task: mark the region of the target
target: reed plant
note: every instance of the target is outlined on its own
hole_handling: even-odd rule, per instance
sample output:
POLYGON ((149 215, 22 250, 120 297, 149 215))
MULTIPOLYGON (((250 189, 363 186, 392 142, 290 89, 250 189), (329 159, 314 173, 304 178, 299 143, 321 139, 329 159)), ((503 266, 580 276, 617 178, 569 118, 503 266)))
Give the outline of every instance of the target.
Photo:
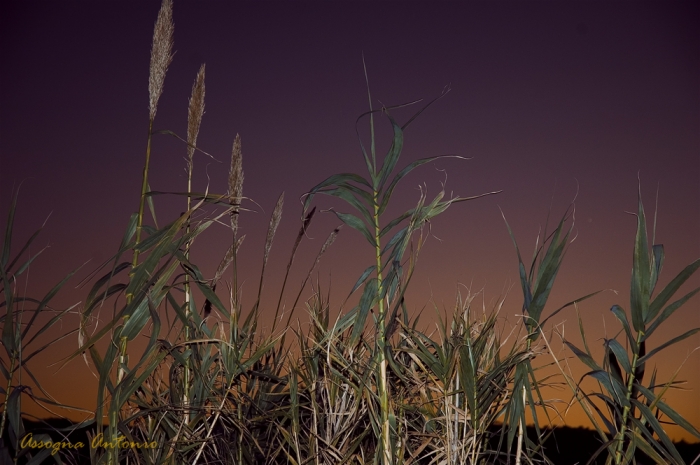
MULTIPOLYGON (((547 321, 566 308, 570 307, 594 296, 601 291, 591 293, 564 304, 543 318, 545 307, 561 266, 568 246, 574 240, 568 241, 574 226, 573 218, 575 209, 573 202, 560 220, 553 232, 547 235, 548 216, 542 236, 538 235, 529 268, 526 268, 514 235, 504 215, 503 218, 516 250, 521 287, 523 295, 523 323, 527 331, 526 346, 528 350, 532 350, 547 321)), ((532 362, 534 357, 527 357, 516 365, 512 401, 508 403, 505 414, 507 423, 511 425, 506 436, 509 451, 517 433, 517 445, 515 459, 517 465, 521 463, 524 451, 542 449, 545 439, 540 429, 540 418, 536 405, 547 406, 539 387, 546 381, 536 375, 532 362), (531 415, 536 433, 536 443, 529 443, 523 450, 523 441, 529 441, 525 434, 526 424, 526 409, 531 415)), ((546 407, 543 411, 548 424, 553 424, 546 407)))
MULTIPOLYGON (((0 391, 4 397, 0 419, 0 463, 14 463, 19 456, 32 463, 40 463, 50 457, 52 450, 31 448, 23 444, 22 440, 29 432, 25 427, 24 420, 23 399, 34 402, 51 415, 60 416, 67 409, 87 414, 86 410, 61 403, 45 390, 31 361, 43 353, 53 344, 75 333, 76 329, 54 336, 56 327, 65 315, 74 311, 77 304, 64 309, 55 308, 51 301, 78 270, 72 271, 42 297, 38 299, 24 293, 25 285, 21 282, 27 278, 30 267, 40 256, 44 248, 32 254, 31 249, 46 223, 31 235, 23 244, 18 252, 13 253, 13 234, 19 189, 13 194, 6 222, 0 257, 0 308, 4 311, 0 318, 2 329, 1 341, 4 353, 0 360, 0 371, 3 380, 0 391), (52 315, 45 323, 40 323, 47 313, 52 315)), ((52 440, 47 433, 39 433, 32 436, 34 441, 41 443, 52 440)), ((93 421, 89 420, 75 427, 89 426, 93 421)), ((68 432, 69 428, 59 433, 68 432)))
POLYGON ((606 454, 606 464, 612 463, 616 465, 634 463, 639 451, 658 464, 684 464, 683 460, 667 433, 664 424, 676 424, 700 440, 700 432, 663 399, 668 391, 677 387, 678 370, 666 381, 658 380, 656 367, 647 375, 650 361, 657 353, 699 332, 700 328, 692 328, 679 335, 661 343, 651 350, 647 348, 649 337, 685 303, 700 291, 700 287, 693 289, 679 298, 674 297, 682 286, 700 267, 700 259, 696 259, 682 270, 659 292, 655 292, 665 257, 663 245, 655 244, 656 218, 655 212, 651 249, 649 246, 645 215, 640 190, 636 216, 637 224, 633 250, 630 302, 631 325, 626 311, 619 305, 613 305, 610 310, 622 327, 622 343, 619 334, 604 341, 604 357, 602 363, 597 362, 590 351, 580 317, 579 326, 584 350, 562 337, 564 343, 589 370, 578 383, 555 359, 574 395, 575 402, 580 405, 603 443, 591 461, 599 454, 606 454), (584 388, 583 382, 588 379, 594 380, 599 388, 592 393, 584 388))
POLYGON ((486 194, 463 198, 458 196, 443 200, 445 195, 444 189, 428 204, 422 192, 417 205, 389 221, 383 219, 397 184, 416 167, 445 157, 462 158, 458 156, 436 156, 424 158, 409 164, 394 174, 403 146, 403 133, 410 123, 431 105, 450 91, 448 87, 436 98, 423 107, 400 127, 389 111, 418 102, 374 110, 365 67, 370 110, 357 119, 369 116, 370 144, 367 152, 357 131, 361 149, 367 172, 367 177, 353 173, 343 173, 332 175, 312 188, 306 196, 304 203, 304 213, 309 207, 315 194, 323 194, 340 198, 356 211, 356 215, 332 210, 341 221, 362 234, 374 252, 374 263, 364 270, 354 287, 353 291, 364 285, 363 291, 353 324, 354 328, 349 342, 351 346, 357 343, 364 329, 370 310, 376 306, 377 311, 374 323, 376 328, 375 346, 372 351, 378 370, 376 390, 380 405, 379 414, 372 422, 382 453, 381 463, 388 464, 392 463, 394 455, 391 444, 395 444, 396 430, 396 417, 390 401, 391 395, 388 374, 387 330, 391 322, 391 315, 396 313, 403 299, 409 279, 404 280, 405 285, 400 285, 404 275, 403 256, 415 233, 420 230, 434 217, 445 211, 451 204, 497 193, 491 192, 486 194), (374 115, 379 112, 385 114, 392 128, 393 138, 390 148, 382 160, 378 160, 376 152, 374 115))
POLYGON ((437 339, 404 324, 400 333, 402 342, 395 365, 402 367, 402 377, 406 380, 405 409, 415 415, 406 415, 406 442, 418 446, 408 455, 417 461, 427 458, 433 463, 457 464, 500 463, 508 459, 507 449, 495 446, 500 432, 509 426, 503 420, 508 406, 514 402, 513 387, 517 367, 525 361, 534 358, 535 352, 522 340, 518 340, 516 331, 504 338, 496 325, 503 299, 490 312, 484 307, 480 313, 472 304, 476 294, 469 293, 465 296, 458 296, 449 325, 438 315, 438 335, 437 339), (514 337, 509 345, 508 337, 514 337))

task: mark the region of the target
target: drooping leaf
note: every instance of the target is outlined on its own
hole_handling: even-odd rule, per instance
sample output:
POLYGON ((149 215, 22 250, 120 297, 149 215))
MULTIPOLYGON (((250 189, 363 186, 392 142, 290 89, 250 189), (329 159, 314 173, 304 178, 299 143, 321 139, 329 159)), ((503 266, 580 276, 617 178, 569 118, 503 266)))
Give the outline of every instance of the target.
POLYGON ((355 196, 348 187, 342 186, 331 189, 324 190, 317 192, 319 193, 328 195, 338 197, 344 200, 359 212, 364 220, 369 224, 372 224, 372 216, 366 206, 359 200, 355 196))
POLYGON ((364 330, 365 324, 369 311, 375 304, 377 300, 377 279, 371 279, 366 285, 360 300, 358 313, 353 325, 353 330, 348 343, 351 347, 357 343, 364 330))
POLYGON ((610 339, 605 342, 606 346, 614 353, 616 358, 620 363, 628 375, 632 373, 631 364, 626 351, 619 342, 615 339, 610 339))
POLYGON ((456 158, 466 160, 471 159, 455 155, 443 155, 439 156, 434 156, 420 159, 411 163, 405 167, 395 175, 391 182, 383 193, 381 199, 378 214, 382 215, 388 205, 393 192, 399 181, 417 167, 436 160, 444 158, 456 158))
POLYGON ((575 345, 565 340, 563 341, 582 362, 595 371, 603 371, 602 369, 595 361, 590 355, 578 349, 575 345))
POLYGON ((633 352, 638 352, 637 343, 635 338, 632 334, 626 315, 621 307, 617 305, 613 305, 611 308, 612 313, 616 316, 623 326, 629 343, 632 348, 633 352))
POLYGON ((649 400, 655 403, 656 407, 664 414, 670 418, 674 422, 699 439, 700 439, 700 431, 696 428, 681 415, 667 404, 661 400, 657 398, 651 390, 641 385, 638 386, 641 393, 649 400))
POLYGON ((359 218, 353 215, 339 212, 333 210, 333 212, 339 219, 352 228, 357 230, 363 234, 372 247, 375 247, 376 243, 375 239, 370 232, 366 224, 362 222, 359 218))
POLYGON ((302 215, 302 219, 308 209, 315 194, 320 192, 323 189, 332 186, 336 186, 341 183, 355 182, 359 184, 364 185, 371 189, 373 185, 361 176, 353 173, 341 173, 330 176, 323 181, 312 188, 306 195, 304 201, 302 215))
POLYGON ((664 446, 662 449, 670 453, 677 462, 679 464, 685 463, 684 462, 673 443, 670 439, 652 411, 643 403, 635 399, 631 399, 631 401, 641 412, 645 420, 649 423, 652 428, 654 433, 660 438, 664 446))

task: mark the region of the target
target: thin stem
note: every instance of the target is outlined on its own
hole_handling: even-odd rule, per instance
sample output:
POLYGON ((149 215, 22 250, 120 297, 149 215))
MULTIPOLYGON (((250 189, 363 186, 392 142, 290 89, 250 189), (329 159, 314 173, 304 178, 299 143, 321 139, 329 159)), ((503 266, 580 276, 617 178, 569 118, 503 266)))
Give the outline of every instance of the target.
MULTIPOLYGON (((524 419, 522 416, 519 423, 519 430, 517 446, 516 457, 516 465, 521 465, 522 446, 524 433, 524 419)), ((523 407, 525 404, 526 396, 525 385, 522 389, 522 393, 523 407)))
MULTIPOLYGON (((149 122, 149 127, 145 162, 143 170, 143 175, 139 208, 137 221, 135 245, 136 247, 140 242, 142 229, 144 208, 148 185, 148 177, 150 160, 152 132, 153 121, 152 118, 149 122)), ((139 251, 135 248, 134 251, 132 265, 134 268, 138 263, 139 251)))
POLYGON ((391 452, 388 391, 389 387, 387 381, 387 363, 385 355, 386 340, 385 329, 385 314, 386 310, 382 296, 383 292, 382 277, 382 263, 380 237, 379 210, 379 194, 376 189, 373 192, 373 200, 374 213, 373 217, 375 230, 375 248, 377 272, 377 290, 379 321, 378 327, 379 335, 378 348, 379 352, 380 372, 379 392, 382 428, 382 445, 383 463, 387 465, 391 464, 391 452))
MULTIPOLYGON (((142 229, 145 200, 148 186, 148 176, 150 160, 153 119, 150 118, 147 142, 146 156, 143 171, 143 176, 141 192, 138 215, 137 219, 136 234, 132 264, 132 269, 138 265, 138 260, 139 252, 137 248, 140 242, 142 229)), ((119 364, 117 370, 117 384, 121 381, 125 375, 125 371, 123 367, 127 366, 128 360, 128 341, 126 337, 120 337, 120 347, 119 364)), ((126 294, 126 301, 127 305, 133 301, 133 294, 126 294)), ((124 326, 129 321, 129 315, 123 317, 124 326)))
MULTIPOLYGON (((627 421, 629 413, 631 409, 631 396, 633 389, 635 378, 635 374, 639 357, 639 351, 638 349, 634 351, 631 370, 627 384, 626 398, 628 404, 623 407, 623 413, 621 421, 620 430, 616 436, 617 445, 615 455, 615 464, 620 465, 622 458, 622 452, 624 440, 624 436, 627 428, 627 421)), ((637 333, 636 347, 639 348, 645 333, 641 331, 637 333)))
MULTIPOLYGON (((184 286, 185 288, 185 323, 184 334, 185 342, 189 342, 191 338, 190 330, 191 308, 191 291, 189 279, 189 274, 186 273, 184 286)), ((190 357, 186 357, 183 373, 183 406, 185 410, 184 417, 187 423, 189 420, 189 412, 190 368, 190 357)), ((191 193, 193 165, 192 157, 190 157, 188 165, 187 200, 187 211, 189 212, 191 208, 191 193)), ((185 248, 184 256, 189 262, 189 254, 191 243, 188 239, 185 248)), ((186 235, 189 236, 190 230, 190 217, 188 216, 186 227, 186 235)))
MULTIPOLYGON (((11 366, 9 371, 9 375, 6 390, 6 396, 4 404, 4 408, 2 414, 2 419, 0 423, 0 437, 4 436, 4 429, 6 421, 7 414, 7 410, 9 399, 11 392, 12 379, 13 379, 16 361, 16 359, 13 355, 11 362, 11 366)), ((9 311, 8 316, 9 318, 9 311)))
MULTIPOLYGON (((142 229, 145 200, 148 187, 148 176, 150 160, 153 119, 151 118, 149 121, 146 155, 144 167, 138 215, 137 219, 136 234, 132 264, 132 271, 138 264, 138 260, 139 252, 137 247, 140 242, 142 229)), ((125 367, 128 366, 128 338, 121 335, 119 345, 119 352, 116 383, 120 384, 126 373, 125 367)), ((110 439, 115 444, 117 439, 116 435, 117 431, 116 424, 117 420, 115 411, 110 413, 109 421, 110 439)), ((108 463, 111 464, 117 463, 116 449, 110 449, 108 452, 108 463)), ((126 304, 128 305, 133 301, 134 295, 130 293, 126 295, 126 304)), ((129 320, 129 315, 123 317, 123 328, 129 320)))

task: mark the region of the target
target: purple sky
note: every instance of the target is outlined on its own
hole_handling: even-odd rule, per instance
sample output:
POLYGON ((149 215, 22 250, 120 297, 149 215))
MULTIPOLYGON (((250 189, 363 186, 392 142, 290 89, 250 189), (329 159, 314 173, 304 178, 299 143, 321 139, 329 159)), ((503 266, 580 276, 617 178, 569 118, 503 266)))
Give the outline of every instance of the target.
MULTIPOLYGON (((424 181, 431 195, 446 178, 446 191, 465 196, 503 189, 500 195, 456 205, 433 222, 433 235, 422 253, 408 304, 429 326, 434 310, 452 307, 459 282, 484 292, 487 306, 513 284, 502 314, 515 324, 521 303, 516 256, 498 207, 503 210, 528 260, 553 195, 553 217, 558 220, 576 193, 576 241, 572 244, 550 300, 550 309, 598 289, 615 289, 580 305, 591 345, 601 354, 602 337, 615 335, 620 328, 608 310, 614 302, 627 309, 635 219, 624 212, 636 210, 638 174, 649 218, 653 216, 655 190, 659 186, 657 241, 664 244, 667 255, 661 286, 700 254, 700 35, 697 3, 664 2, 486 3, 411 2, 175 2, 175 53, 154 127, 186 135, 187 101, 199 64, 206 63, 206 110, 198 144, 223 163, 200 156, 195 163, 195 188, 224 192, 232 141, 237 132, 242 136, 246 194, 265 210, 242 215, 244 294, 255 294, 266 225, 278 194, 286 191, 286 209, 273 250, 263 306, 275 306, 282 271, 299 225, 301 195, 330 174, 364 169, 355 133, 355 119, 368 108, 361 56, 364 52, 375 105, 435 98, 448 83, 453 90, 408 127, 400 166, 425 156, 453 153, 474 159, 439 161, 407 177, 395 200, 397 212, 412 206, 424 181)), ((0 9, 0 216, 6 217, 12 190, 22 181, 15 237, 17 245, 51 216, 33 251, 50 244, 29 273, 29 288, 41 294, 84 261, 92 259, 56 300, 60 307, 84 300, 89 287, 74 289, 78 282, 115 251, 129 215, 137 209, 147 130, 150 44, 159 2, 4 2, 0 9)), ((358 233, 345 227, 318 272, 322 286, 331 285, 336 306, 373 257, 358 233)), ((185 147, 172 138, 160 137, 154 140, 150 184, 157 191, 185 191, 185 147)), ((59 399, 93 409, 94 388, 76 389, 74 379, 89 387, 95 382, 81 361, 62 369, 34 367, 59 399)), ((680 374, 694 391, 669 395, 671 403, 697 426, 700 422, 700 353, 693 353, 680 374)), ((227 246, 228 234, 220 227, 192 252, 206 276, 211 276, 227 246)), ((297 284, 338 219, 328 213, 313 225, 299 259, 297 284)), ((700 323, 700 302, 696 296, 650 341, 653 346, 700 323)), ((656 360, 662 377, 670 375, 700 340, 695 337, 661 353, 656 360)), ((183 210, 181 197, 155 199, 161 223, 183 210)), ((573 342, 580 342, 573 309, 555 318, 573 342)), ((43 362, 54 361, 77 346, 74 336, 43 362)), ((319 206, 348 210, 339 200, 320 199, 319 206)), ((381 152, 387 147, 387 122, 380 120, 381 152)), ((393 112, 401 123, 413 114, 409 109, 393 112)), ((76 319, 67 318, 61 330, 73 329, 76 319)), ((696 275, 682 292, 700 285, 696 275)))

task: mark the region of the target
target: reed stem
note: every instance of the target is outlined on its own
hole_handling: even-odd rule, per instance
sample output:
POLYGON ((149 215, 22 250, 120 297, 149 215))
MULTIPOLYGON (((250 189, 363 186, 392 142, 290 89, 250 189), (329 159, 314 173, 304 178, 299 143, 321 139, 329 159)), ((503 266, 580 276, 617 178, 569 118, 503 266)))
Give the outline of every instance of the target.
POLYGON ((622 453, 628 418, 631 408, 631 399, 635 378, 635 374, 639 357, 639 348, 642 342, 645 333, 641 330, 637 335, 636 343, 637 350, 634 351, 629 378, 627 384, 626 397, 627 403, 623 408, 623 412, 620 426, 620 430, 617 434, 615 439, 617 443, 615 454, 615 464, 618 465, 622 462, 622 453))
POLYGON ((385 325, 386 310, 383 302, 382 265, 380 234, 381 230, 379 220, 379 192, 374 187, 373 198, 374 216, 373 214, 374 226, 375 252, 376 257, 377 277, 378 322, 379 339, 378 344, 380 373, 378 391, 380 402, 381 416, 382 462, 386 465, 392 464, 392 455, 389 416, 389 398, 387 378, 387 364, 385 352, 386 342, 385 325))

